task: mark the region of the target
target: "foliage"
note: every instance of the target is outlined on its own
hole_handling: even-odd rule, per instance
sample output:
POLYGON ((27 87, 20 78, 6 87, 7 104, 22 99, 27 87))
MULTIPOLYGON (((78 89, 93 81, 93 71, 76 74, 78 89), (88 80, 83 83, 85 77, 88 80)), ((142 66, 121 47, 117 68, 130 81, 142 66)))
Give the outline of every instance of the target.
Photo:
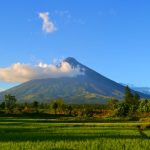
POLYGON ((73 107, 70 105, 66 106, 66 107, 68 111, 68 114, 71 115, 72 115, 73 107))
POLYGON ((107 105, 109 109, 114 110, 119 102, 117 99, 110 99, 110 101, 108 101, 107 105))
POLYGON ((125 103, 132 105, 138 105, 140 99, 140 95, 139 97, 138 93, 133 94, 128 86, 125 88, 125 95, 124 99, 125 103))
POLYGON ((5 107, 5 102, 2 102, 0 105, 0 109, 4 109, 5 107))
POLYGON ((138 111, 141 112, 150 112, 150 101, 146 100, 142 100, 139 104, 138 111))
POLYGON ((124 116, 124 117, 128 115, 129 111, 129 107, 130 108, 128 104, 126 103, 121 103, 117 105, 116 111, 116 115, 119 116, 124 116))
POLYGON ((56 115, 58 107, 58 106, 57 102, 54 102, 53 105, 54 106, 52 106, 55 111, 55 115, 56 115))
POLYGON ((133 102, 133 94, 131 92, 130 88, 127 86, 126 85, 125 91, 125 95, 124 99, 125 103, 130 104, 134 103, 133 102))
POLYGON ((38 111, 39 103, 36 101, 34 101, 33 104, 33 108, 34 108, 37 113, 38 111))
POLYGON ((7 112, 12 113, 14 108, 15 108, 17 100, 16 97, 9 94, 7 95, 5 95, 5 108, 7 112))
POLYGON ((65 115, 77 117, 103 118, 114 117, 135 117, 141 116, 140 112, 141 113, 146 113, 150 112, 150 101, 148 100, 141 100, 140 102, 140 97, 137 93, 133 93, 128 86, 125 89, 125 94, 123 102, 112 98, 108 100, 108 103, 104 104, 66 104, 64 99, 60 98, 54 99, 53 102, 47 103, 49 102, 43 103, 45 102, 40 103, 37 101, 32 102, 34 103, 16 103, 17 100, 16 100, 15 96, 9 95, 11 94, 5 95, 5 99, 0 105, 0 113, 7 112, 9 112, 9 114, 14 114, 33 113, 46 114, 65 115))
POLYGON ((116 107, 115 113, 117 116, 121 116, 125 117, 128 116, 132 117, 135 116, 136 113, 138 109, 140 101, 140 97, 137 93, 133 94, 128 86, 125 88, 125 93, 124 100, 123 102, 118 104, 119 105, 114 106, 116 107))

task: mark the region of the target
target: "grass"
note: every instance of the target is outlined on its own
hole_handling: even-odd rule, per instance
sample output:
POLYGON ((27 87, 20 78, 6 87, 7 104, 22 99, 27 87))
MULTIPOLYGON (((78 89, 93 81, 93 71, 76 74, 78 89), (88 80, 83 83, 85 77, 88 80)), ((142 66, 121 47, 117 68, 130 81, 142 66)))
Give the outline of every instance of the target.
POLYGON ((141 132, 140 133, 137 127, 139 125, 144 125, 149 123, 130 122, 122 123, 111 123, 85 122, 67 122, 59 121, 54 119, 47 119, 17 118, 13 118, 8 117, 4 118, 0 118, 0 150, 122 150, 120 149, 127 150, 145 150, 149 149, 150 141, 150 130, 147 129, 141 132))

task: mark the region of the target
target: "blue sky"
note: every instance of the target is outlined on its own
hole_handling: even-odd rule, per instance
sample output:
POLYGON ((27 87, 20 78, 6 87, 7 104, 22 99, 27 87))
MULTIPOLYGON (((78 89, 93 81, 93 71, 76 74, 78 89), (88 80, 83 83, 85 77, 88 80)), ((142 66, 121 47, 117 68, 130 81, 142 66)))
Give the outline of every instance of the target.
MULTIPOLYGON (((121 1, 119 0, 79 0, 81 1, 73 0, 37 0, 39 1, 31 0, 2 0, 0 3, 0 18, 1 22, 0 31, 0 42, 1 40, 0 49, 0 68, 8 67, 18 62, 26 64, 35 64, 40 61, 50 64, 53 59, 71 56, 100 73, 118 82, 133 84, 139 86, 150 86, 150 71, 149 67, 150 47, 150 1, 132 0, 121 1), (42 30, 43 21, 39 14, 41 13, 48 13, 48 23, 52 23, 56 30, 47 33, 43 28, 42 30)), ((17 84, 0 80, 0 88, 8 88, 17 84)))

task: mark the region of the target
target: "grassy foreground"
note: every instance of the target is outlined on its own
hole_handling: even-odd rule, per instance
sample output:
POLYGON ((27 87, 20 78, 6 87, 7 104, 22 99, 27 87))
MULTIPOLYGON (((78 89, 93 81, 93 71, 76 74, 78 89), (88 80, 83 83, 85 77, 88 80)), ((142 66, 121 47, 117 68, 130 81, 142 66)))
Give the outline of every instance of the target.
POLYGON ((145 123, 142 124, 137 122, 119 123, 95 123, 89 122, 83 123, 77 122, 57 121, 53 119, 33 119, 11 118, 0 118, 0 150, 58 150, 116 150, 131 150, 129 149, 136 150, 145 150, 149 149, 150 141, 150 130, 146 129, 141 133, 136 126, 147 124, 145 123))

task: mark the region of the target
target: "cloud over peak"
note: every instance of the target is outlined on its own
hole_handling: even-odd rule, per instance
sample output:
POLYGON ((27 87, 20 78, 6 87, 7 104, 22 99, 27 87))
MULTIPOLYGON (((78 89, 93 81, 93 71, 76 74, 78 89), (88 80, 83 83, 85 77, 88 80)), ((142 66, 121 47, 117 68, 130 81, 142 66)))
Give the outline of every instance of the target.
POLYGON ((49 13, 47 12, 41 12, 40 11, 39 16, 43 21, 42 30, 47 33, 51 33, 57 30, 56 29, 56 28, 54 24, 49 18, 49 13))
POLYGON ((11 66, 4 68, 0 68, 0 81, 6 82, 21 83, 31 80, 37 79, 52 78, 69 77, 74 77, 78 75, 83 75, 84 73, 80 71, 80 69, 79 67, 75 68, 72 68, 70 64, 66 62, 62 61, 59 67, 54 64, 50 64, 40 63, 36 65, 32 65, 19 63, 13 64, 11 66))

